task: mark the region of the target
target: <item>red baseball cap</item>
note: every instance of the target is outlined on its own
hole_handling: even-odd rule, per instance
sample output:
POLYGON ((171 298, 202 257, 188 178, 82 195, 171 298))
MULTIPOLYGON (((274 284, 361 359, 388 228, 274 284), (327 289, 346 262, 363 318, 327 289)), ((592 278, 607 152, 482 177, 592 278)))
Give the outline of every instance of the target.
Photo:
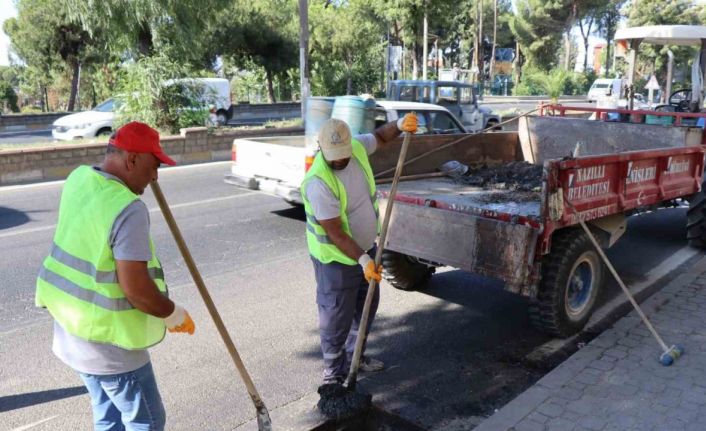
POLYGON ((148 125, 144 123, 133 121, 119 128, 112 138, 109 141, 110 144, 125 151, 139 153, 151 153, 163 163, 172 166, 176 165, 176 162, 165 154, 160 145, 159 133, 148 125))

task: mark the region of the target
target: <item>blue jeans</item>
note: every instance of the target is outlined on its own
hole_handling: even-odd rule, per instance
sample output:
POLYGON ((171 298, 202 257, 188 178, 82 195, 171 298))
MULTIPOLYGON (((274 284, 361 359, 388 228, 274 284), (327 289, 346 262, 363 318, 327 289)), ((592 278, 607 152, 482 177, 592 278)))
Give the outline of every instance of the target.
POLYGON ((151 362, 134 371, 112 375, 95 375, 79 373, 90 395, 94 420, 94 430, 99 431, 163 431, 165 427, 166 415, 157 386, 151 362))

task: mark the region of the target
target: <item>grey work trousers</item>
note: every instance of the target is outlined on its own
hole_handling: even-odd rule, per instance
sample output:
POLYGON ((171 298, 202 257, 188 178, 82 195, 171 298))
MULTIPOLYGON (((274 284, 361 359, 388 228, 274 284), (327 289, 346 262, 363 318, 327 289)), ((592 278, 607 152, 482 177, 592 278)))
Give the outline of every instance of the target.
MULTIPOLYGON (((334 262, 325 264, 312 257, 317 285, 317 292, 316 297, 318 308, 320 339, 324 362, 323 381, 346 377, 348 372, 354 351, 363 309, 369 285, 364 276, 362 268, 358 265, 350 266, 334 262)), ((379 289, 376 289, 372 304, 368 321, 368 333, 373 322, 379 303, 379 289)), ((367 253, 374 257, 375 247, 367 253)))

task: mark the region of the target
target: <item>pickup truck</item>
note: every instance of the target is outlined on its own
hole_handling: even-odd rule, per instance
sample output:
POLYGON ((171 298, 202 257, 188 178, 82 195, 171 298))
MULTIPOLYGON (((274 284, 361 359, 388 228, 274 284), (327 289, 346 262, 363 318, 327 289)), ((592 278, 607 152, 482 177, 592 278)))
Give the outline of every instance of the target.
MULTIPOLYGON (((317 147, 307 146, 307 140, 303 136, 268 137, 233 140, 232 159, 231 171, 225 175, 225 182, 283 198, 291 204, 302 204, 299 188, 306 172, 313 162, 317 147)), ((410 112, 415 112, 419 118, 418 135, 462 134, 467 132, 463 125, 444 107, 432 104, 394 101, 376 101, 375 127, 394 121, 410 112)))
MULTIPOLYGON (((478 132, 484 129, 489 128, 502 122, 502 117, 486 107, 479 105, 476 91, 472 85, 458 81, 408 80, 394 80, 389 82, 386 96, 386 100, 416 102, 436 104, 447 108, 453 115, 457 117, 469 132, 478 132)), ((493 130, 500 130, 499 126, 493 130)))
MULTIPOLYGON (((405 290, 423 289, 437 266, 449 266, 504 281, 505 289, 530 298, 530 319, 536 327, 555 336, 567 337, 582 329, 594 310, 600 290, 610 276, 601 259, 577 221, 585 221, 604 249, 612 246, 626 230, 626 217, 662 207, 670 208, 685 200, 689 201, 687 233, 690 244, 706 249, 706 196, 702 188, 704 165, 705 138, 701 128, 678 126, 688 119, 706 117, 706 113, 658 113, 647 111, 608 110, 638 120, 648 114, 673 116, 674 127, 658 125, 561 118, 567 110, 594 112, 602 119, 608 114, 603 109, 551 106, 542 108, 541 114, 552 112, 560 116, 521 117, 518 131, 468 136, 461 145, 453 145, 407 165, 402 173, 415 179, 399 183, 383 257, 384 276, 393 286, 405 290), (470 168, 453 178, 431 174, 420 180, 420 175, 434 172, 442 163, 453 159, 470 168)), ((370 157, 373 171, 383 173, 395 165, 400 143, 396 142, 370 157)), ((408 160, 443 143, 431 140, 454 141, 459 136, 443 136, 411 144, 408 160)), ((379 185, 381 212, 389 194, 385 185, 379 185)))

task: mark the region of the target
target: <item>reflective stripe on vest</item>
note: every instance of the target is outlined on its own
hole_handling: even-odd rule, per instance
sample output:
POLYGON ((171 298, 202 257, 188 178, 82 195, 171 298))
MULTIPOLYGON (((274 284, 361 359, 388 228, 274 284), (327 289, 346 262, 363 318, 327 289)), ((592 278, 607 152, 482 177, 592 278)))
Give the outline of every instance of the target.
MULTIPOLYGON (((127 349, 143 349, 158 343, 164 338, 165 326, 162 319, 147 314, 132 306, 119 285, 115 261, 109 241, 114 222, 123 210, 139 198, 122 183, 105 177, 88 166, 82 166, 73 171, 66 181, 62 194, 53 247, 43 264, 37 279, 36 304, 41 307, 46 307, 62 328, 73 335, 90 341, 111 344, 127 349)), ((147 264, 148 273, 160 291, 167 296, 167 289, 162 268, 155 254, 153 241, 149 239, 151 257, 147 264)))
MULTIPOLYGON (((61 249, 58 245, 54 244, 50 255, 56 260, 61 263, 78 271, 93 277, 97 283, 117 283, 118 281, 116 271, 98 271, 92 263, 74 256, 61 249)), ((156 267, 148 268, 148 273, 153 280, 159 279, 164 281, 164 274, 162 268, 156 267)))
MULTIPOLYGON (((306 187, 309 181, 314 177, 318 178, 328 186, 332 193, 340 202, 340 216, 343 231, 347 234, 351 235, 347 214, 347 195, 343 185, 323 158, 319 151, 301 186, 301 193, 304 203, 307 220, 307 242, 310 254, 315 258, 323 263, 337 262, 349 265, 357 265, 356 261, 348 257, 331 241, 326 232, 315 217, 310 203, 306 195, 306 187)), ((362 170, 369 186, 370 198, 377 218, 379 218, 379 208, 376 196, 376 189, 374 179, 365 147, 358 140, 352 139, 352 162, 358 163, 362 170)), ((380 228, 378 220, 378 233, 380 228)))

